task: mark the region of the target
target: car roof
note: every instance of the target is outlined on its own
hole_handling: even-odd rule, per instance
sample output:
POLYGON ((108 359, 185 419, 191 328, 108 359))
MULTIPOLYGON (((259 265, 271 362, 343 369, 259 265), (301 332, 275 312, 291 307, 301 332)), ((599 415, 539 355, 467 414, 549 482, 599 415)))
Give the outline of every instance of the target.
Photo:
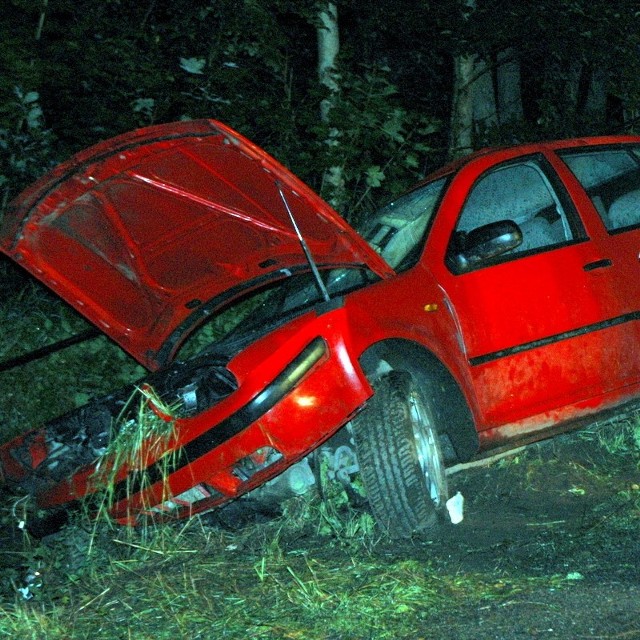
POLYGON ((428 182, 458 172, 464 167, 481 159, 493 161, 548 151, 554 152, 564 150, 572 149, 635 143, 640 145, 640 136, 630 135, 611 135, 607 136, 594 136, 536 142, 531 142, 514 145, 485 147, 453 160, 428 175, 423 181, 428 182))

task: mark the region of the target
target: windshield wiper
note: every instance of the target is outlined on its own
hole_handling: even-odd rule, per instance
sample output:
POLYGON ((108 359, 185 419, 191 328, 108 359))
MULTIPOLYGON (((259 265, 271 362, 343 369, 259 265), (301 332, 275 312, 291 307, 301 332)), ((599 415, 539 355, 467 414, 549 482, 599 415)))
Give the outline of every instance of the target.
POLYGON ((279 193, 297 236, 301 246, 314 277, 317 285, 326 303, 330 301, 330 296, 326 287, 320 275, 319 271, 306 242, 301 233, 291 209, 279 182, 277 182, 276 185, 278 189, 279 193))

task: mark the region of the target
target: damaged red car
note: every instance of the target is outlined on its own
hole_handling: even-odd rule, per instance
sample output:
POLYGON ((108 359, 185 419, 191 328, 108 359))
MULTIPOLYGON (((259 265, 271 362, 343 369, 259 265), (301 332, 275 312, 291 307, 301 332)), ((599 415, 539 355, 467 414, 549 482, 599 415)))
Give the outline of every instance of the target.
POLYGON ((252 492, 302 491, 315 483, 312 456, 327 460, 332 473, 346 481, 358 472, 376 521, 398 536, 431 529, 448 501, 446 467, 560 432, 640 397, 640 137, 589 138, 479 151, 444 168, 367 218, 358 232, 290 172, 255 145, 221 123, 206 120, 150 127, 100 143, 57 167, 14 201, 0 228, 0 249, 70 304, 150 371, 138 388, 156 418, 172 427, 166 440, 143 439, 139 461, 117 459, 108 446, 123 428, 136 428, 130 388, 95 401, 0 446, 0 469, 3 481, 24 487, 55 522, 97 491, 96 477, 107 468, 112 484, 110 512, 119 522, 135 523, 142 517, 180 518, 210 510, 252 492))

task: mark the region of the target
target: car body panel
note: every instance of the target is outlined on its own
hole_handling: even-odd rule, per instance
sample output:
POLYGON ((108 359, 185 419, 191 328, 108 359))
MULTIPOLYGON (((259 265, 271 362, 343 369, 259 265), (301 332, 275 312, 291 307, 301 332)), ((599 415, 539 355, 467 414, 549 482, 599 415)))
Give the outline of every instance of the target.
MULTIPOLYGON (((150 383, 169 375, 181 341, 203 321, 245 294, 317 269, 325 275, 340 265, 355 270, 365 263, 376 278, 330 300, 312 304, 230 349, 223 368, 237 385, 218 402, 175 419, 175 437, 159 452, 149 445, 140 462, 113 468, 116 499, 110 511, 120 522, 136 522, 137 513, 180 518, 226 503, 268 482, 326 442, 364 408, 373 391, 376 376, 400 363, 419 378, 433 376, 439 387, 429 387, 440 402, 463 405, 465 411, 442 413, 451 419, 444 427, 460 462, 493 449, 547 436, 640 397, 640 205, 635 222, 611 229, 612 206, 640 187, 640 137, 589 138, 480 151, 445 167, 416 187, 416 191, 446 177, 434 214, 408 242, 416 257, 395 271, 323 202, 262 151, 221 124, 208 121, 132 133, 83 153, 20 197, 0 237, 0 248, 65 297, 151 370, 164 366, 150 383), (54 235, 50 221, 89 200, 117 226, 134 210, 127 225, 106 235, 123 239, 129 270, 105 251, 86 254, 81 239, 54 235), (594 169, 595 178, 569 155, 610 149, 628 151, 632 170, 609 179, 594 169), (519 244, 472 263, 472 239, 501 230, 505 219, 520 233, 519 244), (288 203, 316 262, 309 264, 285 209, 288 203), (181 222, 164 231, 152 227, 156 209, 181 222), (160 462, 174 454, 169 475, 162 473, 160 462), (212 193, 209 179, 229 190, 212 193), (610 201, 604 214, 599 207, 599 195, 610 201), (70 264, 71 246, 78 248, 76 263, 70 264), (104 264, 109 265, 109 276, 98 273, 104 264), (114 286, 110 300, 99 298, 114 286), (141 485, 140 471, 152 482, 141 485), (197 212, 191 224, 188 209, 197 212)), ((58 435, 58 422, 0 446, 0 469, 7 480, 38 483, 38 505, 62 508, 97 490, 95 460, 64 479, 56 476, 51 450, 58 435)), ((399 230, 385 217, 378 238, 395 237, 399 230)), ((97 212, 88 229, 95 232, 97 212)))
POLYGON ((367 264, 383 276, 393 272, 329 206, 273 158, 231 129, 215 121, 197 121, 151 127, 104 142, 81 153, 43 178, 17 200, 6 216, 0 234, 0 249, 48 285, 144 365, 153 370, 159 366, 157 351, 198 305, 255 279, 286 275, 290 269, 308 263, 286 208, 290 209, 309 250, 319 264, 367 264))
MULTIPOLYGON (((629 277, 599 264, 613 257, 609 237, 604 237, 596 222, 584 213, 584 201, 576 203, 582 215, 585 237, 566 244, 462 274, 452 274, 445 264, 446 243, 441 238, 449 237, 466 196, 487 169, 495 170, 501 159, 492 156, 488 167, 486 155, 467 165, 456 177, 446 197, 426 249, 426 260, 460 320, 460 337, 472 374, 479 410, 478 423, 481 429, 518 421, 546 410, 594 397, 636 381, 640 378, 637 319, 638 295, 631 295, 629 277)), ((503 162, 514 162, 512 152, 505 152, 503 162)), ((571 183, 571 194, 579 200, 580 191, 571 183)), ((516 157, 527 156, 519 149, 516 157)))
MULTIPOLYGON (((206 485, 208 494, 199 504, 190 503, 184 507, 192 514, 240 496, 291 465, 329 437, 353 415, 372 394, 371 386, 360 369, 350 361, 344 308, 340 308, 321 315, 310 314, 283 330, 275 350, 271 340, 259 341, 229 364, 240 381, 239 391, 205 412, 175 420, 176 439, 165 443, 161 455, 152 450, 137 461, 135 467, 123 464, 110 481, 123 496, 113 504, 112 515, 124 523, 151 505, 164 502, 168 494, 178 496, 196 485, 206 485), (273 465, 260 469, 248 479, 237 476, 238 462, 265 448, 276 450, 279 456, 273 465), (173 451, 177 453, 171 464, 172 472, 168 479, 162 473, 158 460, 173 451), (309 364, 292 366, 305 353, 309 364), (275 398, 268 398, 269 389, 276 386, 275 398)), ((51 508, 73 502, 100 489, 101 484, 94 465, 87 465, 69 478, 56 482, 38 492, 38 506, 51 508)), ((20 480, 26 466, 15 464, 15 450, 25 443, 33 457, 33 466, 42 480, 47 478, 44 449, 46 428, 25 435, 0 448, 0 463, 6 479, 20 480), (42 456, 34 454, 36 444, 42 456)), ((109 460, 104 460, 109 475, 109 460)))

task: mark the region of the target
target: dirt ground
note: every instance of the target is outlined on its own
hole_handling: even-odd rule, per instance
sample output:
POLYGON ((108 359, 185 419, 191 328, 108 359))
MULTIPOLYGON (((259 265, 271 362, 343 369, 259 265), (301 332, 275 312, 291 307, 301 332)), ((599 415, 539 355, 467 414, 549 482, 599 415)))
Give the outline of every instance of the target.
POLYGON ((465 498, 465 515, 462 524, 446 526, 441 537, 416 553, 428 552, 448 573, 457 568, 462 573, 477 572, 507 583, 511 575, 556 576, 566 585, 559 589, 545 588, 475 608, 451 608, 423 637, 448 639, 592 638, 623 639, 640 638, 640 518, 637 495, 640 473, 636 458, 608 454, 601 446, 572 434, 534 445, 521 454, 484 468, 467 469, 450 477, 450 490, 461 492, 465 498))
MULTIPOLYGON (((486 600, 480 605, 467 604, 478 600, 458 593, 445 614, 426 615, 424 628, 416 628, 410 640, 514 640, 526 638, 640 640, 640 468, 637 452, 608 452, 597 439, 574 433, 541 442, 491 464, 466 468, 449 476, 450 495, 460 491, 464 497, 464 521, 456 526, 446 522, 433 540, 379 541, 371 552, 375 558, 424 562, 447 576, 461 575, 463 585, 471 573, 486 583, 504 587, 508 594, 511 586, 530 578, 534 586, 514 595, 486 600)), ((321 543, 308 539, 310 557, 323 557, 321 543)), ((325 552, 336 563, 336 548, 325 552)))

